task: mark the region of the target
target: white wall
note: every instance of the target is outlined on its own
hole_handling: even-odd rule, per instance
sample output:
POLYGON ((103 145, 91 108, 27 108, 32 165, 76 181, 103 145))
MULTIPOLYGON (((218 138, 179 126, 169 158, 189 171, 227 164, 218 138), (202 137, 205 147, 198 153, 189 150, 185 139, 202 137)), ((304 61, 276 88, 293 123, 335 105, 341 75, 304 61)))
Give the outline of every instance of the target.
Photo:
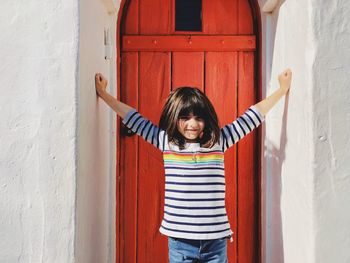
POLYGON ((67 1, 51 0, 28 2, 4 0, 1 4, 0 30, 1 86, 0 107, 1 111, 0 126, 0 237, 0 262, 114 262, 115 254, 115 117, 102 101, 97 101, 94 89, 94 73, 98 71, 103 72, 110 80, 110 92, 115 93, 115 50, 110 61, 105 59, 104 31, 109 29, 111 45, 115 47, 116 10, 113 10, 113 3, 119 5, 119 1, 79 1, 71 0, 67 1))
MULTIPOLYGON (((264 259, 266 263, 307 262, 349 262, 350 232, 349 228, 350 212, 346 208, 350 201, 350 185, 349 141, 348 137, 350 113, 349 99, 350 95, 349 84, 349 56, 350 26, 348 16, 350 5, 349 1, 324 1, 306 0, 292 1, 279 1, 279 6, 270 14, 263 14, 263 69, 267 95, 278 87, 277 74, 287 66, 293 69, 293 80, 290 94, 286 101, 281 101, 266 118, 263 170, 263 188, 265 192, 263 204, 264 212, 263 238, 264 242, 264 259)), ((261 7, 266 2, 260 1, 261 7)))
POLYGON ((115 81, 116 75, 116 55, 115 51, 116 41, 116 23, 117 13, 113 11, 113 0, 107 0, 85 0, 80 2, 79 75, 79 110, 78 133, 77 198, 77 215, 76 258, 77 262, 91 263, 100 262, 115 262, 115 243, 116 207, 115 200, 116 168, 115 115, 101 99, 97 99, 94 84, 94 76, 96 72, 102 72, 109 80, 109 93, 116 94, 116 85, 115 81), (114 50, 110 60, 105 60, 105 47, 104 43, 105 31, 109 31, 110 44, 114 50))
POLYGON ((350 127, 350 62, 350 17, 350 1, 321 1, 311 0, 310 4, 314 7, 311 9, 312 29, 312 41, 315 47, 315 60, 313 66, 312 76, 313 80, 312 109, 314 113, 312 132, 315 150, 313 158, 314 180, 314 194, 315 248, 315 262, 321 263, 330 262, 345 263, 350 262, 350 212, 349 208, 350 200, 350 139, 349 135, 350 127))
MULTIPOLYGON (((263 229, 264 257, 265 263, 313 262, 314 258, 313 183, 312 158, 313 154, 312 131, 312 96, 311 73, 313 58, 313 47, 310 43, 310 31, 309 10, 308 1, 281 1, 272 14, 262 14, 263 28, 263 68, 266 79, 263 89, 268 96, 279 87, 277 78, 279 73, 288 67, 292 69, 293 73, 292 85, 289 95, 281 100, 266 117, 263 156, 263 190, 265 194, 263 199, 264 221, 263 229)), ((265 1, 260 1, 261 7, 265 1)))
POLYGON ((75 183, 77 100, 76 102, 78 43, 78 2, 74 0, 59 1, 55 0, 24 1, 2 0, 0 22, 0 85, 1 89, 0 104, 0 262, 8 263, 17 262, 74 262, 75 205, 75 183))

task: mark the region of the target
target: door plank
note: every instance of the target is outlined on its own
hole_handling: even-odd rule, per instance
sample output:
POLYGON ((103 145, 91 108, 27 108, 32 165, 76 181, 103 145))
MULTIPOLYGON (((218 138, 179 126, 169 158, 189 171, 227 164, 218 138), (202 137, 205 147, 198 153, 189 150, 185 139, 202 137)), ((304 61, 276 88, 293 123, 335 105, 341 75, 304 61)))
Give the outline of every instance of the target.
MULTIPOLYGON (((237 95, 238 67, 237 63, 238 59, 237 52, 206 52, 206 83, 205 88, 206 94, 213 104, 220 121, 221 127, 233 121, 237 115, 237 95)), ((236 150, 236 146, 234 146, 225 153, 225 170, 226 192, 226 206, 230 224, 232 230, 236 233, 237 223, 237 175, 236 150)), ((237 242, 232 243, 228 243, 228 254, 230 261, 235 262, 237 255, 237 242)))
MULTIPOLYGON (((258 188, 257 187, 256 169, 255 168, 256 164, 257 148, 255 143, 256 141, 256 131, 254 131, 239 142, 238 147, 238 215, 239 213, 238 222, 238 262, 245 263, 257 262, 257 253, 251 253, 257 251, 256 245, 258 240, 257 218, 256 215, 259 209, 257 199, 258 188)), ((256 100, 254 85, 254 52, 239 52, 239 60, 238 111, 239 114, 243 114, 246 109, 253 104, 256 100)))
POLYGON ((140 23, 139 27, 140 29, 140 34, 170 34, 172 30, 171 27, 172 26, 171 19, 172 18, 171 13, 172 8, 171 5, 171 1, 167 0, 168 1, 162 0, 148 0, 146 1, 140 1, 139 7, 140 17, 140 23))
POLYGON ((203 0, 202 5, 203 3, 203 34, 211 34, 215 35, 222 34, 227 34, 238 35, 238 4, 237 0, 230 1, 226 0, 203 0))
MULTIPOLYGON (((165 179, 164 174, 163 157, 161 152, 153 146, 143 140, 140 140, 139 147, 139 161, 138 202, 138 262, 150 262, 155 263, 166 262, 168 256, 167 249, 167 238, 159 233, 159 229, 163 216, 165 179)), ((155 124, 158 123, 161 111, 167 97, 170 91, 170 53, 160 52, 140 52, 140 59, 139 64, 140 78, 139 82, 140 88, 139 93, 140 99, 139 104, 141 113, 155 124)))
POLYGON ((204 52, 172 52, 172 85, 173 89, 183 86, 197 87, 203 91, 204 87, 203 83, 204 79, 204 52))
MULTIPOLYGON (((136 239, 137 227, 137 192, 134 190, 137 189, 138 159, 138 140, 137 135, 133 137, 122 137, 120 150, 122 154, 120 156, 120 177, 121 193, 120 200, 121 212, 120 219, 121 231, 119 239, 120 245, 120 258, 121 262, 136 262, 136 251, 137 243, 136 239)), ((126 52, 122 54, 122 65, 123 63, 121 81, 121 100, 131 106, 137 109, 138 107, 138 56, 137 52, 126 52)))
POLYGON ((125 20, 125 21, 126 22, 121 25, 124 26, 123 30, 125 30, 124 34, 133 35, 139 34, 139 0, 131 0, 133 1, 128 1, 127 12, 125 20))
POLYGON ((239 22, 238 29, 238 34, 243 35, 247 35, 254 34, 253 20, 251 7, 250 6, 249 1, 245 0, 237 0, 238 2, 238 24, 239 22))

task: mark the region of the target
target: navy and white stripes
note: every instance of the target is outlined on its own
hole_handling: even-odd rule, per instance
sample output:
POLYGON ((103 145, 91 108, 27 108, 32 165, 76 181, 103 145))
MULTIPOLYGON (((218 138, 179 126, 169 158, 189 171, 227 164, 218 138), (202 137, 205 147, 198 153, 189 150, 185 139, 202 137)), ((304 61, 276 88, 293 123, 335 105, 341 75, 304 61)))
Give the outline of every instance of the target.
POLYGON ((134 132, 139 135, 148 142, 156 147, 162 151, 163 151, 164 147, 165 137, 165 131, 160 129, 150 121, 142 116, 135 109, 131 109, 126 115, 122 122, 130 129, 134 132))
POLYGON ((256 128, 261 124, 264 118, 259 112, 255 106, 251 106, 247 111, 232 123, 226 125, 221 129, 222 151, 224 152, 256 128))

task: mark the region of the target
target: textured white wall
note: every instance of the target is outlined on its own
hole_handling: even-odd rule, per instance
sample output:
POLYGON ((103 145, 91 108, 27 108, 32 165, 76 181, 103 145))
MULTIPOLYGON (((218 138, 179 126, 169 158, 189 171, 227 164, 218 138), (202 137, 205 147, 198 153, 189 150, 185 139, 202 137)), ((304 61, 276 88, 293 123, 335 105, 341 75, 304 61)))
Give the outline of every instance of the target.
MULTIPOLYGON (((109 90, 111 94, 116 94, 116 55, 115 51, 116 41, 116 23, 117 13, 107 13, 113 9, 113 1, 109 0, 100 1, 92 0, 85 0, 80 2, 79 88, 78 154, 77 179, 77 225, 76 248, 76 262, 92 263, 99 262, 115 262, 115 241, 116 209, 115 198, 116 172, 115 115, 101 99, 97 99, 94 84, 94 74, 101 71, 109 80, 109 90), (104 40, 106 31, 109 31, 109 39, 113 52, 111 60, 105 60, 105 49, 104 40)), ((116 1, 119 9, 119 1, 116 1)))
MULTIPOLYGON (((294 73, 292 87, 286 102, 282 100, 268 116, 266 121, 263 169, 264 209, 264 258, 266 263, 307 262, 337 263, 350 262, 350 229, 350 212, 346 208, 350 201, 350 157, 348 133, 350 129, 350 114, 349 65, 350 21, 347 15, 350 10, 350 3, 346 1, 326 1, 306 0, 292 1, 279 1, 279 6, 272 13, 262 16, 263 24, 263 69, 266 86, 266 93, 270 94, 278 86, 276 76, 284 67, 291 67, 294 73)), ((260 1, 261 7, 266 1, 260 1)))
POLYGON ((350 263, 350 212, 349 208, 350 200, 350 139, 349 135, 350 127, 350 74, 350 21, 349 17, 350 9, 350 2, 342 0, 336 1, 321 1, 311 0, 312 38, 315 48, 315 58, 312 75, 313 80, 312 107, 314 114, 312 130, 313 141, 315 149, 313 158, 314 180, 314 202, 315 208, 314 212, 315 230, 315 262, 320 263, 350 263))
POLYGON ((77 78, 78 38, 78 2, 74 0, 59 1, 55 0, 22 1, 2 0, 0 22, 0 76, 1 82, 0 113, 0 262, 8 263, 15 262, 43 262, 58 263, 74 261, 75 202, 76 138, 77 105, 76 100, 77 78))
POLYGON ((309 262, 314 262, 314 206, 313 202, 314 194, 314 174, 312 164, 313 149, 312 120, 314 116, 312 109, 312 66, 314 59, 314 48, 311 38, 309 15, 309 1, 280 1, 276 9, 271 14, 262 14, 263 26, 264 62, 263 66, 266 86, 263 88, 268 96, 279 86, 277 77, 280 72, 287 67, 291 68, 293 72, 292 86, 288 97, 284 98, 271 110, 266 119, 263 167, 264 215, 263 235, 264 245, 264 258, 266 263, 309 262))

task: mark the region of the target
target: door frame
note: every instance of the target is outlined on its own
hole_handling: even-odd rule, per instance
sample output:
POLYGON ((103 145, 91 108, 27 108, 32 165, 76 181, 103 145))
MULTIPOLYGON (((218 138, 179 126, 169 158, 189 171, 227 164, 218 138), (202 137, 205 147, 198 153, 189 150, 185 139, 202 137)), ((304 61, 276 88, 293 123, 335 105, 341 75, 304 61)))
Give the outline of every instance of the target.
MULTIPOLYGON (((262 35, 261 14, 258 0, 248 0, 252 13, 254 34, 256 37, 256 53, 254 57, 255 69, 255 75, 254 79, 256 96, 259 102, 262 98, 262 35)), ((257 222, 258 236, 257 244, 258 248, 258 263, 262 263, 262 254, 263 248, 262 235, 263 223, 262 216, 262 179, 261 163, 262 157, 261 153, 262 141, 262 133, 261 129, 257 129, 258 136, 255 142, 259 151, 257 155, 257 163, 254 164, 254 169, 258 177, 256 186, 257 196, 258 212, 258 218, 257 222)), ((116 37, 116 78, 117 98, 120 98, 121 76, 121 49, 123 28, 128 6, 132 0, 121 0, 117 18, 116 37)), ((116 262, 120 261, 119 257, 120 253, 118 249, 118 239, 121 232, 120 223, 121 213, 119 204, 121 199, 120 196, 121 192, 120 175, 120 143, 121 139, 120 135, 121 119, 118 115, 116 121, 117 122, 116 129, 116 159, 117 157, 116 166, 116 223, 116 262)), ((180 33, 186 34, 184 31, 180 33)))

